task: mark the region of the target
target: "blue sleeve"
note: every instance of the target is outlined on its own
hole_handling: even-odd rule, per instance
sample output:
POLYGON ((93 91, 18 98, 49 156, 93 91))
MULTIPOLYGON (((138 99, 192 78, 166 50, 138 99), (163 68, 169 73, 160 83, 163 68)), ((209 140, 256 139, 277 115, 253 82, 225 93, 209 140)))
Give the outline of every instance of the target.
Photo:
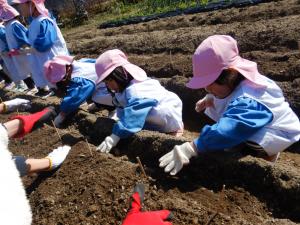
POLYGON ((151 109, 157 104, 157 100, 151 99, 137 99, 133 98, 128 100, 128 103, 125 108, 121 111, 121 115, 119 117, 120 120, 114 125, 112 133, 120 137, 121 138, 125 138, 129 137, 135 133, 141 131, 144 126, 147 116, 151 109))
POLYGON ((230 103, 227 109, 223 115, 217 123, 211 126, 206 125, 202 130, 201 134, 198 138, 194 140, 194 144, 196 145, 199 152, 205 152, 215 150, 222 150, 226 148, 230 148, 239 144, 246 141, 250 137, 254 134, 260 129, 269 123, 273 120, 273 114, 267 107, 253 99, 245 97, 242 97, 237 99, 230 103))
POLYGON ((57 32, 55 27, 52 21, 45 19, 41 21, 40 28, 40 32, 37 36, 34 42, 33 46, 36 50, 40 52, 44 52, 50 49, 53 45, 57 38, 57 32))
POLYGON ((71 82, 67 89, 67 92, 61 103, 60 108, 61 112, 68 114, 77 110, 79 106, 89 98, 93 93, 95 89, 95 84, 91 81, 87 79, 80 77, 76 77, 71 79, 71 82))
POLYGON ((8 51, 8 47, 7 43, 6 38, 5 28, 4 27, 0 27, 0 39, 3 43, 5 46, 5 50, 3 51, 8 51))
POLYGON ((18 44, 18 48, 22 47, 24 45, 31 45, 29 44, 28 35, 28 31, 26 27, 19 23, 13 23, 12 27, 12 31, 13 35, 15 38, 18 44))
POLYGON ((0 27, 0 38, 2 42, 6 43, 6 37, 5 28, 4 27, 0 27))

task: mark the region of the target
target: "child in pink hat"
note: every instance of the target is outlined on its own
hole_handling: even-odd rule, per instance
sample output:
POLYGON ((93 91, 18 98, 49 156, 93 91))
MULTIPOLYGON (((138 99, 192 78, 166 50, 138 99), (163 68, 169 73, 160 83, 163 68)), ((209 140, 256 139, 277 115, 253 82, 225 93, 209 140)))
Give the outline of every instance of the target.
POLYGON ((108 92, 106 87, 104 83, 100 82, 95 70, 95 59, 88 59, 74 60, 73 56, 59 55, 61 56, 56 56, 52 59, 47 61, 44 65, 44 74, 47 80, 53 85, 57 86, 57 95, 63 97, 60 107, 60 112, 54 121, 55 125, 59 127, 66 117, 77 110, 80 105, 92 97, 97 96, 97 98, 92 98, 92 100, 102 105, 108 105, 112 106, 112 100, 111 96, 108 92))
POLYGON ((28 65, 28 56, 26 55, 14 54, 19 52, 22 48, 29 45, 29 41, 27 35, 27 28, 19 22, 18 18, 19 14, 15 9, 6 2, 6 0, 0 0, 0 18, 3 22, 3 28, 1 24, 1 28, 2 46, 7 44, 7 49, 3 49, 1 46, 2 57, 5 62, 6 66, 9 70, 10 77, 16 85, 16 91, 23 92, 27 90, 27 86, 24 84, 23 80, 27 79, 30 75, 31 71, 28 65))
POLYGON ((66 43, 59 28, 58 27, 55 21, 52 20, 49 16, 48 10, 46 9, 44 4, 44 0, 13 0, 12 3, 16 5, 19 9, 21 15, 27 18, 31 21, 28 30, 28 38, 30 46, 34 49, 31 59, 32 75, 36 84, 39 89, 39 93, 36 95, 45 96, 51 93, 49 89, 48 85, 51 86, 47 81, 43 73, 43 67, 44 63, 52 58, 57 55, 69 55, 66 43))
POLYGON ((208 93, 205 97, 196 103, 196 111, 199 112, 205 109, 205 113, 216 122, 211 126, 207 125, 203 128, 199 137, 192 142, 187 142, 181 145, 175 146, 172 151, 160 158, 160 167, 165 167, 165 172, 170 172, 173 176, 182 169, 183 165, 188 164, 190 158, 199 154, 206 152, 228 149, 243 143, 255 151, 257 155, 269 161, 276 162, 280 152, 299 140, 300 136, 300 125, 298 117, 292 110, 286 101, 281 90, 275 82, 262 75, 258 72, 256 63, 242 58, 239 54, 237 43, 232 37, 224 35, 215 35, 209 37, 202 42, 193 55, 193 78, 188 82, 187 87, 194 89, 204 88, 208 93))
POLYGON ((117 49, 113 49, 105 52, 99 56, 96 62, 96 71, 100 81, 104 81, 107 87, 113 95, 113 103, 117 108, 117 112, 119 120, 114 126, 111 135, 105 138, 105 140, 98 146, 97 150, 108 153, 118 143, 121 138, 127 138, 143 129, 147 129, 172 134, 178 136, 182 135, 183 131, 182 112, 182 103, 178 96, 162 87, 158 81, 154 79, 148 78, 146 72, 139 67, 129 62, 125 54, 117 49))
POLYGON ((10 86, 14 85, 12 81, 12 76, 18 74, 16 69, 14 65, 14 63, 12 59, 8 54, 9 51, 6 39, 5 28, 5 27, 1 22, 0 27, 0 52, 1 56, 0 57, 2 60, 1 66, 3 67, 3 71, 5 71, 5 75, 6 73, 9 79, 6 79, 6 83, 4 89, 5 90, 9 89, 10 86))

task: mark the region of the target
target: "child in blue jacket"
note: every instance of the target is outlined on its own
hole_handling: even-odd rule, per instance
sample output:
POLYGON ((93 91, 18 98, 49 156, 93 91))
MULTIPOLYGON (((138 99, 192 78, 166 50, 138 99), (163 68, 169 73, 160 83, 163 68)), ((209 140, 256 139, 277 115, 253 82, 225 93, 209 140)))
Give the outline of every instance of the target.
POLYGON ((268 161, 275 162, 281 152, 300 139, 300 123, 298 117, 292 110, 286 101, 281 90, 275 82, 260 74, 258 71, 256 63, 242 58, 239 54, 237 43, 232 37, 224 35, 215 35, 209 37, 202 42, 195 52, 193 58, 193 77, 186 86, 193 89, 203 88, 209 93, 196 104, 196 110, 200 111, 205 109, 205 113, 216 122, 213 126, 206 125, 202 130, 200 136, 191 142, 187 142, 181 145, 175 146, 172 151, 160 158, 160 167, 165 167, 165 172, 170 172, 173 176, 182 169, 183 165, 188 164, 191 157, 207 152, 229 149, 242 143, 245 143, 250 148, 260 152, 262 157, 268 161))
POLYGON ((59 127, 66 117, 77 110, 79 106, 87 100, 95 95, 97 98, 93 100, 99 104, 108 105, 112 105, 112 100, 111 96, 108 92, 106 87, 104 83, 100 82, 95 70, 95 59, 86 59, 76 60, 71 56, 63 55, 54 57, 52 60, 47 61, 44 65, 44 74, 46 78, 51 84, 56 86, 58 95, 63 97, 60 107, 60 112, 54 121, 55 125, 59 127))
POLYGON ((137 66, 129 62, 125 54, 117 49, 113 49, 105 52, 99 56, 96 62, 96 71, 99 77, 100 81, 104 81, 113 96, 113 103, 117 108, 117 113, 119 120, 114 126, 111 135, 105 138, 105 140, 96 148, 102 152, 108 152, 118 143, 121 138, 127 138, 143 129, 153 130, 178 136, 182 135, 183 131, 182 112, 182 102, 176 94, 165 89, 157 80, 149 78, 144 70, 137 66))

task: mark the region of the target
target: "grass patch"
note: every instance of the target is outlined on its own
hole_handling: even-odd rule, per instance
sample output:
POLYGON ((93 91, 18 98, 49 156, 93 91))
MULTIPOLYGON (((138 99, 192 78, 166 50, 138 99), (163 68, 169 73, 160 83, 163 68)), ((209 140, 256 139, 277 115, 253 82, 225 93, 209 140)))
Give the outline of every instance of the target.
POLYGON ((179 9, 185 9, 191 7, 199 6, 201 5, 205 5, 209 2, 213 2, 212 1, 206 0, 141 0, 134 3, 132 3, 132 0, 122 0, 124 1, 120 1, 116 2, 115 6, 111 11, 111 13, 114 13, 119 15, 117 19, 124 19, 135 16, 145 16, 155 14, 162 13, 179 9))
MULTIPOLYGON (((106 22, 111 21, 117 21, 133 17, 140 16, 145 16, 167 12, 179 9, 185 9, 202 5, 206 5, 210 2, 216 2, 216 0, 155 0, 117 0, 109 2, 110 4, 106 6, 106 10, 104 12, 103 7, 100 3, 93 5, 93 9, 91 12, 89 9, 90 15, 90 20, 80 25, 92 25, 106 22), (99 14, 97 9, 101 9, 99 14)), ((67 18, 63 18, 63 24, 68 27, 79 25, 80 24, 74 24, 74 20, 67 18)))

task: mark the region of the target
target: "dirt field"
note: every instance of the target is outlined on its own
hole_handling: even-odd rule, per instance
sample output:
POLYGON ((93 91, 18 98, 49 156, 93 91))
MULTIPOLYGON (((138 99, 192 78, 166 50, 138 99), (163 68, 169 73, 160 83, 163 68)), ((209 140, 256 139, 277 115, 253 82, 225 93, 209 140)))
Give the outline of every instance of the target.
MULTIPOLYGON (((194 113, 194 104, 204 93, 200 91, 189 91, 184 85, 192 73, 191 56, 198 45, 208 36, 214 34, 230 34, 238 40, 241 54, 246 58, 256 61, 262 73, 278 82, 296 113, 300 116, 300 55, 298 45, 300 38, 300 0, 285 0, 266 3, 246 8, 230 9, 186 16, 180 16, 141 24, 102 30, 87 25, 63 32, 73 54, 82 57, 96 57, 105 50, 119 47, 128 54, 131 61, 143 67, 150 76, 159 78, 164 85, 178 94, 184 102, 184 111, 185 133, 183 138, 174 138, 170 136, 144 130, 128 140, 121 141, 112 154, 101 154, 95 151, 96 146, 111 132, 113 121, 106 118, 107 112, 101 111, 94 114, 81 110, 59 131, 62 137, 62 142, 51 125, 46 125, 20 140, 12 140, 9 147, 13 153, 25 155, 29 157, 42 157, 63 142, 72 145, 72 150, 62 167, 54 173, 46 173, 23 178, 33 211, 34 224, 99 224, 103 225, 120 224, 126 213, 129 203, 129 197, 136 182, 143 182, 146 186, 146 198, 144 204, 144 210, 170 209, 174 214, 173 225, 204 224, 295 224, 300 223, 300 143, 296 143, 281 155, 279 162, 273 165, 250 155, 247 149, 233 153, 219 153, 201 156, 195 159, 176 176, 171 177, 158 168, 157 159, 165 153, 171 150, 173 146, 196 137, 200 129, 208 120, 203 115, 194 113), (149 178, 144 178, 136 161, 137 155, 142 160, 149 178), (90 150, 85 139, 89 142, 90 150)), ((60 100, 52 96, 47 101, 33 98, 34 107, 31 111, 36 111, 50 104, 58 106, 60 100)), ((0 92, 2 99, 12 98, 12 94, 0 92)), ((10 115, 1 115, 1 121, 7 120, 10 115)))

